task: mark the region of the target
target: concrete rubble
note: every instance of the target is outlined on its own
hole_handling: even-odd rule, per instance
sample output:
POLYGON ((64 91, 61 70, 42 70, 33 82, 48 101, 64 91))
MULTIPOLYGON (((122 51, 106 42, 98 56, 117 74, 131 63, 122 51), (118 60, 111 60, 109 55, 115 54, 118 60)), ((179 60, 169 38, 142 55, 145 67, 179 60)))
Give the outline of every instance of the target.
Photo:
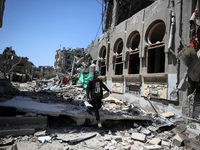
POLYGON ((184 118, 177 116, 170 112, 168 112, 161 114, 155 114, 147 112, 129 103, 125 100, 121 100, 105 93, 103 101, 103 105, 100 113, 102 117, 103 128, 97 128, 94 115, 89 115, 86 111, 86 107, 84 106, 85 94, 85 89, 78 87, 75 85, 63 86, 63 84, 55 88, 51 88, 56 85, 53 79, 46 81, 35 81, 23 83, 11 82, 13 91, 15 95, 7 93, 1 96, 5 98, 0 104, 3 125, 1 122, 1 130, 0 134, 1 138, 1 147, 9 149, 26 149, 28 145, 32 149, 107 149, 125 149, 129 150, 134 149, 144 149, 148 150, 157 149, 199 149, 199 131, 200 127, 199 120, 184 118), (4 132, 4 127, 11 129, 8 133, 4 132), (27 130, 22 132, 22 128, 25 129, 25 126, 27 130), (13 125, 16 130, 12 129, 13 125), (14 91, 18 86, 18 90, 14 91))
MULTIPOLYGON (((191 145, 188 148, 185 142, 188 138, 183 139, 178 134, 172 137, 168 137, 165 131, 159 132, 151 132, 151 135, 146 136, 146 135, 137 132, 136 128, 134 127, 127 123, 125 124, 130 127, 125 127, 119 131, 119 128, 114 128, 110 129, 106 128, 99 129, 95 126, 79 126, 69 125, 63 124, 59 122, 59 125, 52 124, 48 127, 46 131, 36 132, 35 134, 13 137, 1 138, 2 143, 3 142, 7 144, 1 144, 1 148, 5 148, 9 149, 15 147, 21 150, 25 149, 28 147, 32 149, 81 149, 115 149, 144 149, 148 150, 157 149, 181 149, 179 150, 188 149, 196 149, 200 148, 195 146, 191 145), (11 141, 6 143, 6 139, 11 141)), ((194 139, 189 139, 193 142, 194 142, 194 139)), ((189 129, 192 127, 186 127, 189 129)), ((167 129, 168 131, 172 129, 167 129)), ((183 135, 186 133, 182 133, 183 135)))

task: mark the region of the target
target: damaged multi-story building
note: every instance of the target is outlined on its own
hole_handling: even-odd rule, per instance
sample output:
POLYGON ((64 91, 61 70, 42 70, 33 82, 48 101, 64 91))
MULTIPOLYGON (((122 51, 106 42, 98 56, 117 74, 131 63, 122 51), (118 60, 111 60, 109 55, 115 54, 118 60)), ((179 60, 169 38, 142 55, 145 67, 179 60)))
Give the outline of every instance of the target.
POLYGON ((56 50, 54 66, 54 70, 55 68, 56 72, 63 73, 71 72, 74 64, 74 56, 79 57, 79 58, 84 56, 85 55, 84 48, 80 48, 70 49, 72 48, 65 49, 65 48, 64 46, 62 51, 61 49, 56 50))
POLYGON ((159 113, 167 112, 171 112, 177 115, 183 115, 193 117, 200 118, 200 90, 199 85, 200 73, 199 43, 200 35, 199 21, 200 0, 112 0, 102 0, 102 12, 103 34, 97 39, 96 39, 87 47, 86 52, 90 54, 96 66, 96 69, 100 71, 100 77, 113 92, 113 96, 123 99, 140 107, 147 111, 155 111, 159 113))
POLYGON ((12 49, 12 47, 6 47, 3 52, 3 54, 0 54, 0 70, 1 74, 4 74, 1 76, 7 77, 11 80, 9 81, 20 82, 24 82, 28 81, 32 79, 32 69, 33 63, 29 61, 27 57, 20 57, 16 55, 15 50, 12 49))

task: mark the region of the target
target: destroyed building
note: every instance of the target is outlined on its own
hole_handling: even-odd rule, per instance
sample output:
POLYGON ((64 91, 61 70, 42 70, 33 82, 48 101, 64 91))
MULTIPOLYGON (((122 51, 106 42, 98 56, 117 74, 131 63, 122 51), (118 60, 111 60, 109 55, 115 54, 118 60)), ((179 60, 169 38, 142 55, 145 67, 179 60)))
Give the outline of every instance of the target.
POLYGON ((102 17, 103 27, 103 34, 97 39, 96 39, 87 47, 86 52, 92 56, 93 61, 96 61, 96 69, 102 72, 100 77, 114 93, 116 97, 128 100, 131 103, 133 103, 148 111, 165 112, 169 111, 179 115, 183 115, 200 118, 199 89, 199 39, 199 0, 138 0, 134 1, 130 0, 103 0, 102 7, 103 13, 102 17))
POLYGON ((77 48, 73 49, 69 48, 66 50, 64 46, 62 51, 61 49, 57 50, 56 51, 55 58, 54 67, 56 71, 57 72, 64 73, 71 72, 74 61, 74 56, 79 57, 79 58, 84 56, 85 52, 84 54, 84 49, 82 48, 77 48))
POLYGON ((32 79, 32 66, 33 66, 32 62, 29 61, 27 57, 20 57, 16 55, 15 50, 12 49, 12 47, 6 47, 3 52, 3 54, 0 54, 0 70, 1 74, 4 74, 1 76, 7 77, 11 80, 9 81, 20 82, 25 82, 32 79))
POLYGON ((34 66, 32 67, 33 73, 33 78, 40 79, 48 79, 52 78, 56 76, 55 70, 54 70, 53 66, 37 66, 39 67, 34 66))

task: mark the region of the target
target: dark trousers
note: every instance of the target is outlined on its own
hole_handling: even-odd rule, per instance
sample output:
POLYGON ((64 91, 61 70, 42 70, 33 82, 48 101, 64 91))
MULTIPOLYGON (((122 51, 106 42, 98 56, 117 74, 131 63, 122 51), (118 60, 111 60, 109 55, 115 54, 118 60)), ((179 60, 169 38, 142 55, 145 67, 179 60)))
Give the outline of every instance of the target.
POLYGON ((100 121, 99 110, 100 109, 102 105, 102 101, 101 97, 97 97, 93 98, 90 102, 90 104, 94 107, 90 108, 91 109, 89 111, 93 110, 95 112, 96 120, 99 122, 100 121))

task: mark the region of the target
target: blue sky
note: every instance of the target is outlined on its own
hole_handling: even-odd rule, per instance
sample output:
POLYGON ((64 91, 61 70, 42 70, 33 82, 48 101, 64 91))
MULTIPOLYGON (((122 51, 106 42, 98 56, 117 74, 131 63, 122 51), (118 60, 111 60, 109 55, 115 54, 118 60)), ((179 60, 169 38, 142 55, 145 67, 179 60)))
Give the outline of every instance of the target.
MULTIPOLYGON (((101 22, 102 7, 100 3, 95 0, 6 0, 3 21, 3 25, 0 29, 0 53, 2 53, 5 47, 11 46, 18 56, 27 57, 34 65, 38 66, 42 66, 46 65, 53 66, 54 64, 55 53, 57 49, 59 49, 61 43, 61 47, 69 48, 73 48, 80 47, 85 49, 90 44, 92 40, 94 40, 101 22)), ((99 32, 97 37, 101 36, 102 32, 102 28, 100 28, 99 32)))

